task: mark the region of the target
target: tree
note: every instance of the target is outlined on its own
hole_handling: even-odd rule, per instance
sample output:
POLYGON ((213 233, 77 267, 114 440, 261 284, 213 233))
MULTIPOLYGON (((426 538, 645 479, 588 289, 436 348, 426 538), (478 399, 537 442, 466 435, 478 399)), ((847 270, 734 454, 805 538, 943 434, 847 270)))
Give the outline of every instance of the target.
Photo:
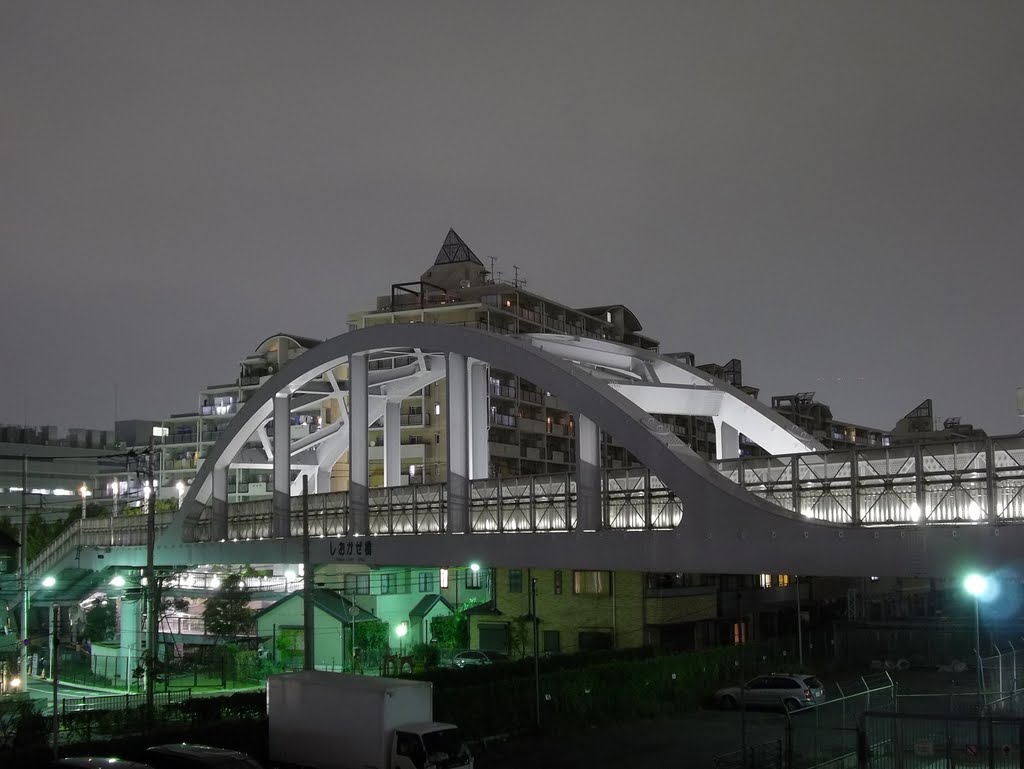
POLYGON ((366 650, 383 650, 389 648, 389 624, 382 621, 367 621, 356 624, 355 638, 357 647, 366 650))
POLYGON ((222 642, 228 642, 251 631, 255 623, 255 612, 250 606, 252 592, 245 584, 241 574, 228 574, 223 578, 221 585, 213 595, 207 599, 203 614, 204 623, 207 633, 214 636, 222 642))
POLYGON ((431 618, 431 632, 440 648, 451 649, 466 649, 469 645, 469 631, 467 617, 462 612, 431 618))
POLYGON ((113 638, 116 628, 116 609, 112 603, 97 603, 86 614, 84 630, 82 632, 83 637, 93 642, 102 642, 113 638))

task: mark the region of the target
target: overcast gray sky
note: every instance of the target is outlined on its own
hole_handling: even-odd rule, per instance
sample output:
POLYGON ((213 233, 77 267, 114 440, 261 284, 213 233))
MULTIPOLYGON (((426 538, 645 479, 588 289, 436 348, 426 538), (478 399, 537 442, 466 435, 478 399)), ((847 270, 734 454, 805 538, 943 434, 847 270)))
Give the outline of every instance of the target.
POLYGON ((667 351, 692 350, 700 362, 742 358, 746 382, 771 395, 814 389, 838 417, 886 428, 925 397, 933 397, 939 417, 959 415, 995 433, 1018 431, 1013 392, 1024 380, 1020 335, 1024 264, 1024 2, 739 3, 711 2, 450 3, 0 2, 0 306, 4 343, 0 380, 0 422, 108 426, 118 417, 158 417, 193 408, 202 385, 232 380, 239 360, 275 330, 325 337, 344 332, 346 313, 367 308, 394 282, 415 279, 431 263, 449 226, 508 275, 517 263, 532 289, 572 305, 625 302, 667 351))

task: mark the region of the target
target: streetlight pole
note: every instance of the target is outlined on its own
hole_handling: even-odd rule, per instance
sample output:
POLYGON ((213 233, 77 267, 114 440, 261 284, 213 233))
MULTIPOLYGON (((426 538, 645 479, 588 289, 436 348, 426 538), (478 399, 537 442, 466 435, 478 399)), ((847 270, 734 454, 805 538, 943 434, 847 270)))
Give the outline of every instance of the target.
POLYGON ((20 675, 22 690, 27 692, 28 670, 29 633, 28 627, 29 619, 29 591, 27 575, 27 515, 28 473, 28 454, 22 456, 21 501, 21 523, 19 555, 19 566, 22 596, 21 634, 22 638, 20 668, 20 675))
POLYGON ((965 591, 974 598, 975 638, 975 648, 977 675, 978 703, 980 707, 983 703, 984 689, 984 674, 981 655, 980 632, 980 598, 988 591, 988 579, 983 575, 972 573, 966 577, 963 584, 965 591))
POLYGON ((155 558, 155 521, 157 489, 154 480, 153 455, 153 441, 151 437, 147 459, 147 473, 150 490, 147 514, 147 545, 146 578, 147 582, 146 603, 147 634, 145 692, 147 717, 152 719, 154 706, 157 633, 157 589, 154 564, 155 558))

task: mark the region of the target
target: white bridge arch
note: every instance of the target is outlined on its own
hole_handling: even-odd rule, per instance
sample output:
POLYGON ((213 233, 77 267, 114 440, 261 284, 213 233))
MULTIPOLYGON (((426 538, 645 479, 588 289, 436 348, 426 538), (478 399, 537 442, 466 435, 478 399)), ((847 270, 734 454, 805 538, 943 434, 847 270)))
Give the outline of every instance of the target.
MULTIPOLYGON (((668 571, 794 571, 806 574, 945 574, 954 563, 993 567, 1014 557, 1020 528, 1000 537, 1002 527, 953 526, 930 530, 919 526, 864 528, 809 520, 753 495, 722 476, 648 412, 710 416, 715 422, 721 456, 730 457, 739 431, 774 454, 819 451, 822 445, 747 395, 673 358, 611 343, 556 335, 505 336, 464 327, 416 323, 376 326, 344 334, 313 347, 270 378, 243 406, 206 458, 173 521, 163 531, 158 544, 165 559, 200 558, 199 523, 208 517, 211 545, 228 539, 227 475, 229 467, 273 467, 275 494, 268 543, 251 543, 252 554, 273 552, 272 542, 291 539, 291 500, 306 475, 315 491, 323 491, 331 467, 348 451, 350 472, 348 535, 369 535, 366 430, 384 416, 386 438, 401 399, 444 377, 448 383, 449 450, 446 518, 437 531, 388 538, 391 563, 449 564, 480 556, 494 565, 589 567, 668 571), (486 417, 478 398, 487 391, 486 364, 510 371, 558 395, 577 416, 576 521, 563 532, 499 533, 474 529, 468 513, 469 483, 486 475, 486 417), (638 458, 681 502, 681 512, 657 530, 608 529, 601 517, 599 435, 602 428, 638 458), (291 411, 329 397, 341 403, 346 392, 332 373, 347 362, 350 409, 334 424, 293 443, 287 428, 291 411), (402 357, 401 365, 382 372, 369 370, 370 356, 402 357), (260 456, 247 456, 245 445, 255 434, 263 447, 260 456), (290 436, 286 441, 269 440, 267 423, 276 424, 275 436, 290 436)), ((392 457, 385 456, 385 483, 396 476, 392 457)))

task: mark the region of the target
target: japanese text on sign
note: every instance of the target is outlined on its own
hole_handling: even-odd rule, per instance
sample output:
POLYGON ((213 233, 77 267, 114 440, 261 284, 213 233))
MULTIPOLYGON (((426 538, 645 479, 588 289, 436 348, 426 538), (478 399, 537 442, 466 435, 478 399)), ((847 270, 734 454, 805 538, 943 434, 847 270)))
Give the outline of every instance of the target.
POLYGON ((342 561, 355 560, 364 560, 372 556, 372 541, 368 539, 356 538, 358 539, 339 539, 331 540, 329 545, 330 551, 330 555, 336 560, 342 561))

